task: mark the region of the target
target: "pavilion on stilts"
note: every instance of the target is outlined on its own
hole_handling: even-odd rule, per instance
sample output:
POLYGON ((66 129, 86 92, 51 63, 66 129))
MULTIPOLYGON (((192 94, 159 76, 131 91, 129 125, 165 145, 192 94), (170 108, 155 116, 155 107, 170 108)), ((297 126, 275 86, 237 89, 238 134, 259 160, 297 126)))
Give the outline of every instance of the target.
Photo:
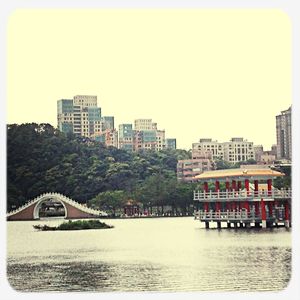
POLYGON ((286 174, 267 168, 263 169, 239 169, 232 169, 208 171, 196 176, 194 180, 203 183, 203 190, 199 191, 194 191, 195 218, 205 223, 207 229, 212 221, 217 223, 217 228, 221 228, 222 224, 226 223, 228 228, 232 226, 236 227, 263 227, 263 228, 283 225, 287 227, 291 227, 291 189, 277 189, 272 186, 272 179, 283 176, 286 174), (264 182, 266 189, 259 189, 260 182, 264 182), (209 191, 209 184, 214 183, 214 189, 209 191), (222 183, 224 189, 220 189, 220 183, 222 183))

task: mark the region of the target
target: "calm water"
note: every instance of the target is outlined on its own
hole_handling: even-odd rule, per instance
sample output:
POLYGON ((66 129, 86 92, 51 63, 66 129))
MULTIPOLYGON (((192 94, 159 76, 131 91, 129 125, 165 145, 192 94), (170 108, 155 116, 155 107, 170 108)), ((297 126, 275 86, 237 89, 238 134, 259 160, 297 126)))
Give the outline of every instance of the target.
POLYGON ((8 260, 7 273, 9 282, 15 289, 25 291, 227 291, 267 291, 284 289, 288 284, 291 274, 291 234, 285 228, 258 230, 235 229, 205 230, 202 224, 191 217, 167 218, 147 219, 107 220, 105 222, 116 227, 112 229, 79 231, 39 232, 33 229, 32 224, 58 225, 64 220, 49 220, 29 222, 8 222, 8 260))

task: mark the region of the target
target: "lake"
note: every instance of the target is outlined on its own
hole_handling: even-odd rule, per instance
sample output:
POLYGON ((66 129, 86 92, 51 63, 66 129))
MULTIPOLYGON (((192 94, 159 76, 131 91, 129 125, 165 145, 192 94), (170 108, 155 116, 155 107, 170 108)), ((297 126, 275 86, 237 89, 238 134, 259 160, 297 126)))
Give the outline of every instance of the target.
POLYGON ((21 291, 97 291, 101 292, 120 291, 275 291, 284 289, 288 284, 291 274, 291 231, 284 228, 262 229, 204 229, 204 225, 190 217, 174 217, 172 218, 110 219, 105 220, 106 224, 115 225, 114 229, 71 231, 37 231, 31 226, 37 224, 58 225, 64 219, 53 219, 34 221, 25 221, 7 222, 8 237, 7 244, 7 274, 9 282, 14 289, 21 291))

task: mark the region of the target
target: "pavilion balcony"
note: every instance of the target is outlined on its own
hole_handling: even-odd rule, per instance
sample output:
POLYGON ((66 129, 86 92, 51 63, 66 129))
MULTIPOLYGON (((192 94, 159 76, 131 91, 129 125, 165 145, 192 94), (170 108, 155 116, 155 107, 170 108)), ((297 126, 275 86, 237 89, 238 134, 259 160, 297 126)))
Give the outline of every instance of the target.
MULTIPOLYGON (((201 221, 228 222, 260 222, 262 219, 261 209, 257 213, 253 208, 249 211, 243 209, 240 210, 230 211, 229 210, 225 211, 216 211, 218 212, 212 210, 208 211, 200 210, 194 212, 194 218, 201 221)), ((272 212, 268 211, 266 213, 266 220, 275 222, 283 222, 285 219, 285 210, 284 206, 275 206, 272 212)))
POLYGON ((209 192, 201 191, 194 191, 194 201, 207 202, 213 202, 218 201, 216 202, 235 201, 260 201, 261 199, 268 200, 280 200, 291 199, 292 193, 292 189, 272 189, 268 191, 254 191, 240 190, 234 191, 236 190, 228 191, 230 190, 222 191, 207 191, 209 192))

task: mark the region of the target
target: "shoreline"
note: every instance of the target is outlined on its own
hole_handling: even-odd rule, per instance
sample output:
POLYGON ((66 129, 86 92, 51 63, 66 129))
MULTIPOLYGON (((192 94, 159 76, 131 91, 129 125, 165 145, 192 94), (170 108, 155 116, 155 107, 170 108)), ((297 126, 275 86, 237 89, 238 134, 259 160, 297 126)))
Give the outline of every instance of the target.
POLYGON ((37 219, 31 220, 6 220, 6 222, 10 222, 27 221, 41 221, 46 220, 48 221, 52 219, 55 220, 85 220, 102 219, 106 220, 111 219, 144 219, 163 218, 174 218, 193 217, 194 219, 194 215, 185 215, 181 216, 129 216, 119 217, 121 216, 116 217, 108 216, 110 217, 102 216, 97 217, 97 216, 89 218, 78 218, 70 219, 62 217, 48 217, 50 218, 45 217, 37 219))

